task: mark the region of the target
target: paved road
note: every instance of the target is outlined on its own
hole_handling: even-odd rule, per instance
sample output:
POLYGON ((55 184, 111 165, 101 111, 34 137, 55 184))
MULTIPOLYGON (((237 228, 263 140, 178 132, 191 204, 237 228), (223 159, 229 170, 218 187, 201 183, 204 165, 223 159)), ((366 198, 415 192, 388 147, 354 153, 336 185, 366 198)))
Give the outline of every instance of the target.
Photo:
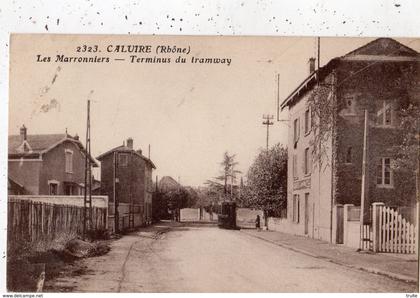
POLYGON ((156 237, 155 231, 169 228, 164 226, 126 236, 113 243, 112 251, 107 255, 86 260, 87 274, 81 276, 69 277, 56 281, 58 286, 80 292, 94 291, 121 292, 411 292, 415 291, 415 286, 385 277, 340 266, 323 260, 300 254, 252 237, 238 231, 223 230, 207 225, 174 226, 156 237))

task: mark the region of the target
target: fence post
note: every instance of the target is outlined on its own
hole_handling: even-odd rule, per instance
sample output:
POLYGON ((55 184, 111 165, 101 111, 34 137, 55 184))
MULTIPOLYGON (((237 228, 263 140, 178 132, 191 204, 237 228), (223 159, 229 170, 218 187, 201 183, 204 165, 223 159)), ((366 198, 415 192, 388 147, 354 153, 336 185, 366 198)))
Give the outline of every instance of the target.
POLYGON ((379 241, 380 225, 379 218, 380 206, 384 206, 384 203, 380 202, 376 202, 372 204, 372 221, 373 241, 373 251, 378 253, 379 249, 379 241))
POLYGON ((354 207, 354 204, 344 204, 343 209, 344 207, 343 216, 343 244, 346 245, 348 244, 348 225, 349 211, 350 207, 354 207))
MULTIPOLYGON (((335 204, 335 205, 333 209, 333 216, 332 235, 332 243, 338 244, 339 242, 339 225, 342 221, 341 215, 339 211, 344 206, 341 204, 335 204)), ((309 217, 309 212, 308 215, 309 217)))

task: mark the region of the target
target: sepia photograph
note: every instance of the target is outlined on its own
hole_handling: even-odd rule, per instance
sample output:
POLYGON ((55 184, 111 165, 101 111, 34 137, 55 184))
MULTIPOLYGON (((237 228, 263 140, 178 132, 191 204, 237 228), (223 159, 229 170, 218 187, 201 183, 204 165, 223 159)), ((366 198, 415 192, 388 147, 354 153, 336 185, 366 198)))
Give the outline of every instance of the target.
POLYGON ((16 33, 10 36, 7 186, 7 243, 6 286, 8 292, 83 293, 417 293, 419 288, 419 218, 420 38, 360 37, 221 36, 16 33))

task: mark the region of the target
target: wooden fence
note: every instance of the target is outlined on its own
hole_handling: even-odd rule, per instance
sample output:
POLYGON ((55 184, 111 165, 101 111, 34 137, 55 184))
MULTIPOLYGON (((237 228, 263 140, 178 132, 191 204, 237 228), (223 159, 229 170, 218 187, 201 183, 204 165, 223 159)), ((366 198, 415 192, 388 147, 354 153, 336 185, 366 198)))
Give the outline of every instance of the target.
POLYGON ((376 231, 374 238, 375 243, 374 246, 374 250, 380 252, 403 253, 416 253, 416 244, 417 226, 409 222, 397 211, 389 207, 384 206, 381 202, 374 204, 374 227, 376 231))
MULTIPOLYGON (((20 240, 29 242, 41 239, 52 239, 61 233, 75 233, 81 235, 83 231, 83 222, 84 208, 80 206, 52 204, 41 202, 36 202, 28 200, 8 199, 8 240, 20 240)), ((107 229, 107 208, 100 207, 92 207, 92 228, 96 230, 103 230, 107 229)))

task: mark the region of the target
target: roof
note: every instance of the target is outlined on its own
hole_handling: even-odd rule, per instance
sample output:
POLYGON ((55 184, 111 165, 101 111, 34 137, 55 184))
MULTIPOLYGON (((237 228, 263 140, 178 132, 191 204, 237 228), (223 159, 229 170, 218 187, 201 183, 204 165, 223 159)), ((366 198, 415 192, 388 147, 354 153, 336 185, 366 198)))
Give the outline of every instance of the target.
MULTIPOLYGON (((8 138, 8 154, 9 158, 37 158, 51 150, 57 146, 67 141, 74 143, 78 146, 80 150, 84 155, 86 151, 82 144, 77 137, 73 137, 67 134, 39 134, 37 135, 27 135, 26 140, 22 142, 22 137, 19 135, 10 135, 8 138)), ((90 156, 91 161, 94 167, 98 166, 97 162, 90 156)))
POLYGON ((23 184, 22 184, 15 179, 15 178, 9 175, 8 176, 8 186, 15 185, 22 189, 24 188, 23 184))
POLYGON ((301 95, 309 89, 312 88, 316 81, 321 80, 335 69, 341 61, 396 61, 394 62, 403 61, 415 61, 420 62, 420 56, 418 52, 406 46, 391 38, 378 38, 348 53, 343 56, 334 58, 325 65, 309 75, 298 87, 291 92, 281 104, 281 109, 283 109, 290 104, 296 99, 299 99, 301 95))
POLYGON ((152 161, 148 158, 142 155, 140 150, 137 151, 131 148, 124 145, 121 145, 109 150, 102 154, 97 157, 98 160, 101 161, 103 159, 108 155, 115 152, 124 153, 131 153, 141 158, 149 164, 152 168, 156 169, 156 167, 152 161))

